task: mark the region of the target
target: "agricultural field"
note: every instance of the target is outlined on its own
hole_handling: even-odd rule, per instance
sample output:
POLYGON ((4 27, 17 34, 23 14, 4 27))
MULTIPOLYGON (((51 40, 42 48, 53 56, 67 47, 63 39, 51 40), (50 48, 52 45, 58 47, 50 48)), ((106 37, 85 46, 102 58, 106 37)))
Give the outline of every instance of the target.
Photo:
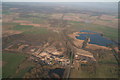
MULTIPOLYGON (((49 34, 50 30, 49 30, 45 28, 32 28, 24 32, 22 33, 24 34, 49 34)), ((51 32, 52 32, 52 31, 51 30, 51 32)))
POLYGON ((106 3, 106 5, 102 3, 89 3, 34 3, 36 2, 30 3, 25 2, 18 3, 14 3, 5 2, 3 5, 3 11, 2 16, 3 14, 2 29, 2 61, 3 65, 1 66, 3 71, 2 72, 2 77, 5 78, 118 78, 118 63, 120 63, 118 58, 119 46, 115 44, 119 44, 118 37, 119 33, 118 32, 118 18, 116 10, 118 10, 111 5, 115 5, 115 3, 106 3))
MULTIPOLYGON (((119 76, 115 74, 118 74, 118 64, 116 60, 111 51, 104 51, 102 56, 97 60, 98 62, 99 63, 95 66, 91 65, 93 66, 89 66, 85 65, 81 66, 83 68, 78 69, 74 68, 76 69, 72 69, 72 73, 70 75, 71 78, 76 78, 74 77, 81 78, 85 78, 83 77, 90 78, 95 78, 93 77, 97 78, 97 77, 101 78, 102 75, 102 78, 116 78, 119 76), (81 75, 83 76, 80 76, 81 75)), ((100 52, 101 54, 101 51, 100 52)))
POLYGON ((22 62, 24 60, 25 60, 26 57, 25 54, 18 53, 14 53, 10 52, 12 53, 8 52, 3 52, 2 59, 3 57, 3 77, 11 77, 15 74, 18 67, 22 62))
POLYGON ((25 31, 30 29, 34 26, 27 25, 15 25, 17 26, 13 27, 13 30, 16 30, 25 31))

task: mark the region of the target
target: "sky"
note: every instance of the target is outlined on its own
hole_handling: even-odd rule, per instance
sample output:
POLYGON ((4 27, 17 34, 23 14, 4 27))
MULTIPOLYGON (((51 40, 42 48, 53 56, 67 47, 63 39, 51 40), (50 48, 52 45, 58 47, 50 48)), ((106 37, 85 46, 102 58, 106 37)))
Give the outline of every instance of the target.
POLYGON ((120 0, 2 0, 2 2, 119 2, 120 0))

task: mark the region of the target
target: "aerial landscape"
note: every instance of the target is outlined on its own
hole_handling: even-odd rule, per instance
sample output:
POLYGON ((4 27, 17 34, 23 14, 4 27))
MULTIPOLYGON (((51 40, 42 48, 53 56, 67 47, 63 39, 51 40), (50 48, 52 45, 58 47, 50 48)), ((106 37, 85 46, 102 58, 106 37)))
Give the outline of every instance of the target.
POLYGON ((108 3, 100 2, 78 2, 80 3, 74 2, 73 3, 67 2, 3 2, 2 5, 2 16, 0 22, 2 22, 2 59, 0 62, 2 62, 2 78, 41 78, 41 80, 47 78, 118 78, 120 73, 119 72, 120 57, 119 50, 118 29, 118 12, 117 3, 113 2, 106 2, 108 3))

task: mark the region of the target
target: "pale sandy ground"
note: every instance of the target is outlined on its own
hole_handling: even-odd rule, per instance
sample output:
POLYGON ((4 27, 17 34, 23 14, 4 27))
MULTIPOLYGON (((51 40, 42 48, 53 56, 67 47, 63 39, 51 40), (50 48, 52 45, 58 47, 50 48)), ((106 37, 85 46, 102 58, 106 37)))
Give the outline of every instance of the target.
MULTIPOLYGON (((68 36, 72 38, 74 43, 76 46, 81 48, 82 46, 82 42, 83 44, 84 40, 80 40, 75 37, 80 35, 77 35, 81 32, 76 32, 72 34, 68 34, 70 35, 68 36)), ((98 49, 102 49, 111 50, 109 47, 101 46, 94 44, 87 44, 86 48, 93 49, 94 50, 98 49)))

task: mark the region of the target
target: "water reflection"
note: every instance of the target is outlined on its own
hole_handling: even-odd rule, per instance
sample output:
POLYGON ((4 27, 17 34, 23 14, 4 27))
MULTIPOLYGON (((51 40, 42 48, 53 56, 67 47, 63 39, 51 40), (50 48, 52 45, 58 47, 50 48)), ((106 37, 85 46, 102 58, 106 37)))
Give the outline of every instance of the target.
POLYGON ((85 37, 90 37, 90 42, 88 43, 92 44, 96 44, 102 46, 106 46, 110 44, 116 44, 114 42, 104 37, 100 34, 96 32, 86 30, 83 30, 79 32, 86 32, 82 34, 78 34, 81 36, 76 36, 77 39, 84 40, 87 38, 85 37))

